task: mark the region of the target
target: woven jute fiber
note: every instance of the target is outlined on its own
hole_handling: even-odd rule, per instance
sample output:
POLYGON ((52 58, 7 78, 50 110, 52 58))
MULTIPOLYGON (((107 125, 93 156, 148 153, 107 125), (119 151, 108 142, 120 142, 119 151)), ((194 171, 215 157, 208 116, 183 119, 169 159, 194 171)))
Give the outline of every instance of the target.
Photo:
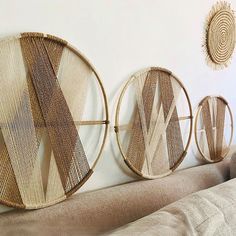
POLYGON ((230 4, 224 1, 220 1, 215 4, 212 8, 206 20, 204 43, 206 55, 206 61, 212 68, 217 69, 221 69, 228 66, 231 58, 233 54, 235 46, 235 19, 234 12, 231 8, 230 4))
POLYGON ((195 121, 195 140, 199 151, 201 155, 206 161, 211 162, 215 162, 220 161, 226 157, 229 151, 232 140, 233 134, 233 119, 231 111, 227 101, 222 97, 207 96, 201 101, 199 105, 198 110, 195 121), (229 117, 229 123, 226 123, 226 117, 229 117), (226 139, 226 136, 229 136, 229 140, 226 139))
POLYGON ((116 113, 116 124, 115 128, 118 144, 122 155, 127 165, 136 173, 146 178, 156 178, 169 174, 178 167, 185 155, 190 141, 192 126, 192 113, 190 101, 187 93, 182 83, 169 71, 165 69, 155 67, 151 67, 134 74, 126 84, 121 93, 118 103, 116 113), (122 123, 120 116, 120 112, 128 101, 133 105, 133 109, 128 105, 127 115, 132 113, 131 117, 128 124, 122 123), (177 107, 179 103, 180 94, 184 98, 187 112, 183 116, 179 116, 177 107), (135 102, 125 100, 126 93, 133 93, 135 102), (187 132, 182 133, 183 125, 186 121, 187 132))
POLYGON ((45 207, 64 200, 82 186, 93 172, 94 167, 100 155, 104 145, 107 132, 108 116, 106 96, 100 80, 95 70, 85 58, 65 41, 57 37, 40 33, 23 33, 18 36, 0 40, 0 123, 1 129, 0 136, 1 158, 0 169, 0 202, 13 207, 32 209, 45 207), (100 152, 93 164, 89 164, 79 133, 79 125, 103 125, 105 130, 100 152), (82 120, 85 106, 89 81, 96 79, 98 87, 101 92, 104 105, 104 120, 82 120))

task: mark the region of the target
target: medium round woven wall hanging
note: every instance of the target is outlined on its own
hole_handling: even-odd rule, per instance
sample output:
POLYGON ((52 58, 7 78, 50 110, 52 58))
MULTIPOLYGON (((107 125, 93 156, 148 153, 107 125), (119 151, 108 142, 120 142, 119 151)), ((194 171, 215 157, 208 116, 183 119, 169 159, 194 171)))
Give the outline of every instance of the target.
POLYGON ((192 127, 192 111, 190 101, 187 93, 183 85, 172 72, 165 69, 155 67, 151 67, 136 73, 130 78, 124 87, 119 98, 116 111, 115 128, 118 145, 124 159, 129 168, 142 177, 150 179, 161 177, 169 174, 177 168, 185 156, 190 142, 192 127))
POLYGON ((56 203, 65 199, 81 187, 91 175, 104 146, 108 125, 108 113, 106 95, 100 79, 95 70, 84 56, 65 41, 54 36, 40 33, 23 33, 17 36, 0 40, 0 120, 1 131, 0 140, 0 157, 1 161, 0 168, 0 202, 12 207, 31 209, 42 208, 56 203))
POLYGON ((216 162, 220 161, 225 158, 229 151, 232 140, 233 134, 233 119, 231 111, 227 101, 222 97, 207 96, 200 103, 198 109, 195 121, 195 126, 194 128, 196 145, 201 155, 206 161, 211 162, 216 162))
POLYGON ((208 64, 215 69, 222 69, 228 65, 233 54, 235 46, 235 20, 234 11, 231 9, 230 4, 224 1, 222 1, 215 4, 212 8, 207 18, 206 22, 205 43, 206 59, 208 64))

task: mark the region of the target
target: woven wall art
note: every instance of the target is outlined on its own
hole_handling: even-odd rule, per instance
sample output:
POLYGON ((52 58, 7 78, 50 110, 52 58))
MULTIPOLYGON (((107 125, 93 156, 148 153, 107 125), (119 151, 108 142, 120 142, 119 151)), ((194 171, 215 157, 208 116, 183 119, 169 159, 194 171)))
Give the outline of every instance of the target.
POLYGON ((222 69, 225 67, 227 67, 233 54, 235 46, 235 20, 234 11, 231 9, 230 4, 224 1, 220 1, 213 6, 207 18, 206 23, 205 35, 204 44, 206 54, 206 58, 208 65, 215 69, 222 69))
POLYGON ((170 174, 181 162, 185 156, 190 141, 192 126, 192 113, 191 106, 188 95, 182 83, 168 70, 160 68, 152 67, 141 71, 133 75, 122 90, 118 103, 116 113, 116 124, 115 128, 118 144, 122 155, 126 163, 134 172, 143 177, 151 179, 164 176, 170 174))
POLYGON ((208 96, 203 99, 200 103, 198 109, 195 121, 195 140, 199 151, 201 155, 206 161, 211 162, 215 162, 220 161, 225 158, 229 151, 232 140, 233 134, 233 119, 230 108, 226 100, 222 97, 214 97, 208 96))
POLYGON ((64 200, 78 189, 90 176, 103 148, 107 131, 108 117, 106 96, 100 80, 96 72, 87 59, 65 41, 56 37, 39 33, 23 33, 18 36, 0 40, 0 125, 1 129, 0 140, 0 202, 9 206, 29 209, 42 208, 64 200), (83 120, 84 110, 86 110, 86 95, 93 80, 100 92, 103 106, 101 109, 104 113, 102 120, 83 120), (103 130, 102 140, 97 155, 92 163, 87 159, 86 140, 82 140, 80 133, 82 126, 92 129, 96 126, 101 126, 103 130))

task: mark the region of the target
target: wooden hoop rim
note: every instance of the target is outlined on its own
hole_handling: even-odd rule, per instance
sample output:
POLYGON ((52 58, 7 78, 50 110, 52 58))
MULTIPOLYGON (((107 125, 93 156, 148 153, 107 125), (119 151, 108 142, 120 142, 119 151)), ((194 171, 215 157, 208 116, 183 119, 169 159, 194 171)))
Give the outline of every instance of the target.
POLYGON ((100 160, 106 141, 108 133, 108 129, 110 121, 109 120, 109 113, 107 97, 105 90, 100 77, 97 72, 95 68, 85 56, 77 49, 66 41, 56 36, 48 34, 36 32, 25 32, 14 36, 6 37, 0 39, 0 42, 7 41, 15 40, 19 39, 23 37, 31 37, 29 36, 25 36, 24 33, 30 34, 35 37, 41 37, 49 39, 56 42, 62 42, 66 44, 65 46, 73 53, 79 57, 93 72, 95 76, 99 86, 100 90, 102 94, 103 106, 105 120, 83 121, 74 121, 76 125, 86 125, 90 126, 97 125, 105 125, 105 129, 100 149, 97 157, 91 167, 89 172, 79 184, 75 187, 69 191, 63 196, 43 204, 35 205, 37 204, 31 206, 29 205, 26 206, 21 204, 11 202, 0 199, 0 204, 2 204, 11 207, 23 209, 35 209, 44 208, 53 205, 62 201, 66 199, 74 193, 81 187, 82 187, 89 178, 93 173, 98 161, 100 160))
POLYGON ((210 163, 214 163, 222 161, 227 155, 229 153, 232 142, 233 137, 234 129, 233 117, 231 109, 228 104, 227 100, 224 97, 220 96, 207 96, 201 100, 198 107, 195 119, 194 127, 194 131, 195 141, 197 148, 203 159, 210 163), (202 104, 206 101, 213 98, 214 98, 222 100, 226 105, 227 109, 228 109, 231 122, 231 133, 228 147, 226 148, 228 149, 221 158, 214 160, 211 159, 204 154, 199 144, 197 134, 200 114, 202 109, 202 104))
POLYGON ((143 178, 148 179, 152 179, 161 178, 166 176, 172 173, 181 163, 185 157, 190 144, 193 126, 193 115, 192 108, 189 96, 182 82, 170 71, 164 68, 158 67, 149 67, 144 69, 140 70, 131 76, 126 83, 121 91, 118 101, 116 109, 115 118, 115 124, 114 129, 116 134, 116 138, 118 146, 124 161, 129 168, 135 173, 143 178), (149 70, 153 70, 162 71, 168 73, 172 78, 176 80, 183 90, 186 97, 189 109, 189 117, 190 123, 189 128, 189 134, 185 149, 182 155, 172 168, 167 172, 163 174, 157 175, 146 175, 144 174, 140 171, 136 169, 128 159, 122 147, 121 142, 119 135, 119 121, 120 109, 123 98, 126 91, 129 86, 137 77, 138 76, 142 74, 151 71, 149 70))

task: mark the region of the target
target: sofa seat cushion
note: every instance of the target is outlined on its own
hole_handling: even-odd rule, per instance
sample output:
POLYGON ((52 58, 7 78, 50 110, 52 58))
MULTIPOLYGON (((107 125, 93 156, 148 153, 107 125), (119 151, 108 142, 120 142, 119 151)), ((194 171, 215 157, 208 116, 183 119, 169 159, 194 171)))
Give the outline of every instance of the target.
POLYGON ((118 229, 109 235, 185 235, 209 235, 207 236, 216 235, 236 235, 236 179, 234 179, 209 189, 194 193, 176 202, 171 204, 156 212, 137 221, 127 225, 122 228, 118 229))

